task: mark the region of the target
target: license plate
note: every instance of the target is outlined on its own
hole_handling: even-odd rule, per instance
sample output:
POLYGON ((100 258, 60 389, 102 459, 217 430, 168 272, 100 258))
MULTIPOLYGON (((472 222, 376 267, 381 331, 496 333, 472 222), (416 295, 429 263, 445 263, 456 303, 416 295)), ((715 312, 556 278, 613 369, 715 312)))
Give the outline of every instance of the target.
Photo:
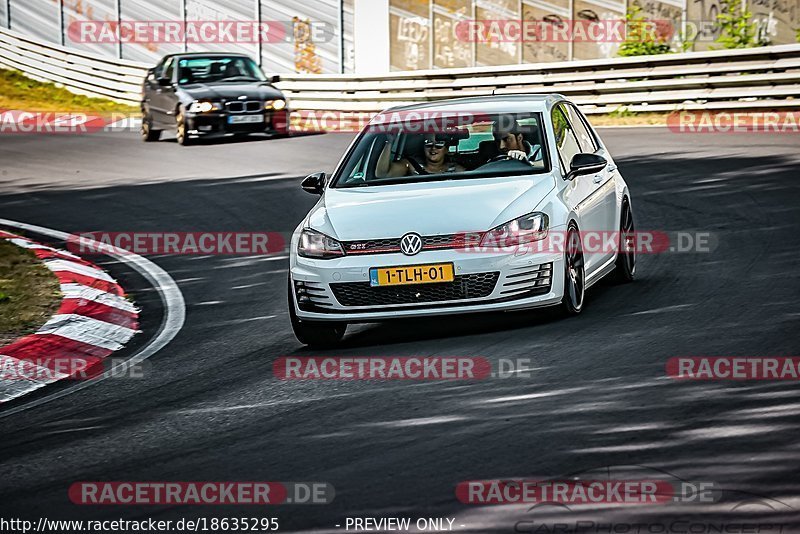
POLYGON ((449 282, 454 282, 454 267, 452 263, 444 264, 418 265, 384 268, 374 268, 370 269, 370 280, 371 286, 385 286, 419 284, 449 282))
POLYGON ((265 118, 261 115, 246 115, 244 116, 229 116, 228 119, 229 124, 242 124, 263 123, 265 118))

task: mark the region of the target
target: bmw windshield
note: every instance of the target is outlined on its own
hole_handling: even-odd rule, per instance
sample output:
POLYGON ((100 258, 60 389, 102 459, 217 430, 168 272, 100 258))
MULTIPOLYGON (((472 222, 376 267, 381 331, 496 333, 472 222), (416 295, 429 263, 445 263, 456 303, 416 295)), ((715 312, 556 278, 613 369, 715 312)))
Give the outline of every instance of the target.
POLYGON ((351 150, 345 163, 333 181, 333 187, 344 188, 444 180, 512 176, 526 174, 547 173, 550 169, 541 117, 540 113, 506 114, 458 114, 454 116, 441 116, 431 119, 420 119, 421 113, 403 112, 404 120, 382 122, 376 119, 367 127, 351 150))
POLYGON ((267 80, 260 68, 252 59, 242 56, 233 56, 229 57, 219 56, 211 56, 209 57, 196 57, 181 59, 179 63, 179 84, 210 83, 241 82, 263 82, 267 80))

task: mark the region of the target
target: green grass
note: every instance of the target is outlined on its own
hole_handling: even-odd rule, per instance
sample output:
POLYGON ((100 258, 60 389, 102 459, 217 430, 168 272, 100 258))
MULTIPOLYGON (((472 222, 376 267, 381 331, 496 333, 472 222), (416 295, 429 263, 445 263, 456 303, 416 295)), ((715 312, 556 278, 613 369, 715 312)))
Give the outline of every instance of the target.
POLYGON ((0 110, 17 110, 51 112, 57 111, 84 112, 117 112, 134 113, 138 111, 136 107, 118 103, 103 98, 92 98, 72 93, 67 90, 52 83, 40 82, 27 77, 19 71, 0 69, 0 110))
POLYGON ((21 336, 34 332, 56 312, 61 302, 61 294, 58 280, 53 273, 40 262, 33 253, 4 240, 0 240, 0 347, 21 336))

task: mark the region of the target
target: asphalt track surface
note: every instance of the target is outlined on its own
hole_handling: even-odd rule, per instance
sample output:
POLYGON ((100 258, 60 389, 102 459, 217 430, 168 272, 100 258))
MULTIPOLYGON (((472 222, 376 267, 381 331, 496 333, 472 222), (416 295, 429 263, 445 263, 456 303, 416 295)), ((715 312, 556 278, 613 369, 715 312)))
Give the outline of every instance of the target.
MULTIPOLYGON (((340 531, 347 516, 453 517, 462 532, 526 532, 519 522, 543 511, 518 507, 481 507, 459 504, 453 491, 458 482, 478 479, 558 477, 600 469, 599 473, 658 470, 688 481, 714 481, 727 491, 721 503, 711 505, 630 506, 568 512, 560 519, 667 523, 674 520, 782 523, 784 532, 800 532, 800 458, 798 382, 677 382, 666 377, 665 364, 669 357, 692 355, 787 356, 800 354, 800 277, 796 274, 800 243, 800 154, 797 136, 746 134, 676 134, 664 129, 601 130, 633 194, 638 229, 714 232, 720 243, 713 252, 640 256, 638 281, 629 285, 598 284, 588 294, 585 312, 565 321, 547 312, 477 315, 352 327, 340 350, 324 353, 301 348, 291 333, 286 305, 286 257, 160 256, 150 257, 179 283, 187 304, 186 324, 171 344, 151 358, 145 379, 106 380, 56 400, 0 418, 0 516, 86 519, 275 516, 284 531, 340 531), (80 480, 124 481, 236 480, 327 481, 337 489, 334 503, 322 506, 232 507, 89 507, 70 504, 66 488, 80 480), (272 362, 283 355, 475 356, 531 359, 532 376, 467 382, 284 382, 272 377, 272 362)), ((0 217, 67 231, 291 231, 316 200, 299 188, 299 178, 313 171, 331 171, 352 137, 342 134, 226 142, 183 148, 170 141, 145 146, 133 133, 107 133, 84 136, 3 136, 0 142, 0 217)), ((163 313, 152 289, 122 264, 97 260, 128 286, 145 311, 143 344, 163 313)), ((0 410, 25 406, 25 399, 0 410)))

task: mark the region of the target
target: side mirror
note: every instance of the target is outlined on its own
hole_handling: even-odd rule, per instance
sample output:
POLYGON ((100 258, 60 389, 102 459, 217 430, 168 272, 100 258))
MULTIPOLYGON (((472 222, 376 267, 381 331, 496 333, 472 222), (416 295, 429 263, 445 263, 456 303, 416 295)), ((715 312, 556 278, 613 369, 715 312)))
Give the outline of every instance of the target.
POLYGON ((607 160, 599 155, 586 153, 579 153, 574 156, 570 164, 570 169, 565 179, 567 180, 571 180, 578 176, 586 175, 596 173, 602 171, 607 165, 607 160))
POLYGON ((158 84, 163 87, 167 87, 172 86, 172 80, 169 78, 163 77, 161 77, 157 79, 158 84))
POLYGON ((273 75, 270 79, 270 83, 273 84, 279 83, 281 80, 281 79, 280 75, 273 75))
POLYGON ((321 195, 324 191, 326 180, 326 176, 324 172, 320 172, 307 176, 301 183, 302 189, 311 194, 321 195))

